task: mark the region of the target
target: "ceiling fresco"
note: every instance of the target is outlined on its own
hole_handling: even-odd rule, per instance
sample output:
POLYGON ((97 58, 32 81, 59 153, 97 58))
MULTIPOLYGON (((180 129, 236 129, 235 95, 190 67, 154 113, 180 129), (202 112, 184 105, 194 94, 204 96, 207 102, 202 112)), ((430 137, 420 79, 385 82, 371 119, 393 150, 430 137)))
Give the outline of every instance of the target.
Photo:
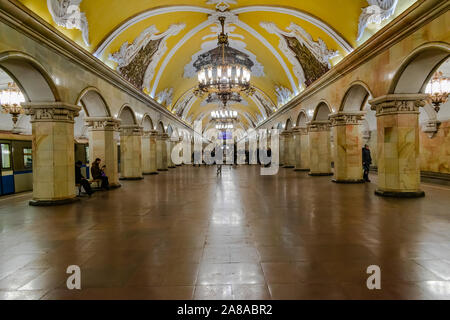
POLYGON ((188 1, 168 0, 152 1, 130 0, 18 0, 60 31, 120 74, 136 87, 188 122, 202 119, 205 127, 210 121, 210 113, 217 108, 217 102, 209 103, 193 94, 198 79, 193 64, 197 57, 215 47, 220 27, 218 17, 226 16, 226 31, 229 35, 230 46, 247 54, 253 62, 252 84, 257 91, 251 96, 243 96, 241 102, 230 106, 239 113, 239 119, 243 127, 248 128, 265 119, 329 70, 386 24, 413 4, 416 0, 328 0, 314 1, 282 0, 192 0, 188 1))

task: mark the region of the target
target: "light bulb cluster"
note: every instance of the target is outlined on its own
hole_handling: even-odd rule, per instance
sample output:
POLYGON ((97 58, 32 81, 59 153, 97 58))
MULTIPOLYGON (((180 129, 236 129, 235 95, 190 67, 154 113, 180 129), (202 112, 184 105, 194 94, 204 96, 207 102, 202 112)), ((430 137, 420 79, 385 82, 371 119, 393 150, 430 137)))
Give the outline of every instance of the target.
POLYGON ((15 83, 9 83, 7 89, 0 91, 0 104, 4 112, 11 114, 14 124, 16 124, 18 120, 19 115, 24 113, 24 109, 22 108, 21 104, 25 102, 25 98, 21 91, 15 83))
POLYGON ((222 110, 218 110, 216 111, 212 111, 211 114, 211 118, 214 120, 226 119, 235 120, 237 119, 238 115, 237 111, 222 110))
POLYGON ((216 127, 217 130, 222 130, 233 129, 234 127, 234 125, 230 123, 229 124, 223 123, 221 124, 217 124, 216 127))
POLYGON ((442 72, 438 71, 434 75, 430 81, 427 85, 424 92, 430 96, 430 101, 435 107, 436 112, 440 111, 440 105, 445 103, 448 101, 448 97, 450 92, 450 78, 444 77, 442 72))
POLYGON ((227 85, 232 87, 234 85, 248 85, 250 81, 251 77, 251 73, 247 68, 240 66, 221 66, 215 66, 202 69, 198 74, 198 80, 201 84, 205 85, 227 85))

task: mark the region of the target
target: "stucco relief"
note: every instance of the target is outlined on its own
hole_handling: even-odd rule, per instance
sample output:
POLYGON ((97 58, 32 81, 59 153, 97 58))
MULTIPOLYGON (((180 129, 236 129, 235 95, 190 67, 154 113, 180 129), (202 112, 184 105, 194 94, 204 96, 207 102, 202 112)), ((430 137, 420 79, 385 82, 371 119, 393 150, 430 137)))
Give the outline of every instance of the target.
POLYGON ((398 0, 368 0, 369 6, 362 9, 362 12, 359 18, 357 41, 361 40, 365 30, 369 24, 375 24, 379 25, 383 21, 391 17, 394 13, 398 3, 398 0))

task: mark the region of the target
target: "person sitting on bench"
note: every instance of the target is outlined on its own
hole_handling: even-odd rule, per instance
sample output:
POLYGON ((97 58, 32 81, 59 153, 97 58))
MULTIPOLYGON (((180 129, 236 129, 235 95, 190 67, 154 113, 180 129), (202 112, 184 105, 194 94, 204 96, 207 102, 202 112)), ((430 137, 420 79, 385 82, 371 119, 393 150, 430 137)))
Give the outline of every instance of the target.
POLYGON ((90 185, 89 181, 85 178, 84 177, 81 172, 82 163, 81 161, 77 161, 75 165, 75 181, 77 185, 79 185, 84 188, 85 192, 89 195, 89 198, 91 196, 93 192, 90 185))
POLYGON ((101 169, 100 166, 101 160, 102 159, 98 158, 93 162, 91 169, 91 174, 93 179, 96 180, 101 180, 101 188, 104 189, 109 190, 109 182, 108 178, 105 174, 104 169, 106 168, 104 165, 101 169))

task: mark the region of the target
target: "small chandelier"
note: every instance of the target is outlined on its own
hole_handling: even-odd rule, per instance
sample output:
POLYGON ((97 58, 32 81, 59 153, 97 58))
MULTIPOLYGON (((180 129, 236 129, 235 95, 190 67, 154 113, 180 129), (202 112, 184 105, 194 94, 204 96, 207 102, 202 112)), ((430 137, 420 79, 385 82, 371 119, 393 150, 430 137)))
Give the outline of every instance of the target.
POLYGON ((434 106, 435 111, 439 113, 440 105, 446 103, 448 99, 450 88, 450 78, 444 77, 442 72, 438 70, 433 76, 429 83, 427 84, 425 92, 429 95, 429 100, 434 106))
POLYGON ((216 129, 218 130, 222 130, 233 129, 234 127, 235 126, 231 123, 217 123, 216 125, 216 129))
POLYGON ((226 121, 224 120, 233 121, 237 120, 238 116, 238 115, 237 111, 225 110, 218 110, 216 111, 212 111, 211 114, 211 118, 214 120, 221 120, 226 121))
POLYGON ((230 101, 234 100, 238 94, 244 93, 247 95, 253 95, 254 91, 250 84, 251 74, 251 69, 254 64, 250 58, 244 53, 229 46, 228 36, 225 32, 225 22, 226 18, 223 16, 219 18, 222 30, 218 37, 218 47, 215 48, 199 56, 194 65, 198 74, 198 88, 193 92, 200 97, 208 93, 208 100, 212 101, 215 98, 220 100, 224 106, 230 101))
POLYGON ((0 103, 2 108, 4 112, 12 115, 12 119, 14 124, 16 124, 18 120, 19 115, 23 114, 24 110, 20 104, 25 102, 25 98, 21 91, 15 83, 8 83, 8 88, 0 91, 0 103))

